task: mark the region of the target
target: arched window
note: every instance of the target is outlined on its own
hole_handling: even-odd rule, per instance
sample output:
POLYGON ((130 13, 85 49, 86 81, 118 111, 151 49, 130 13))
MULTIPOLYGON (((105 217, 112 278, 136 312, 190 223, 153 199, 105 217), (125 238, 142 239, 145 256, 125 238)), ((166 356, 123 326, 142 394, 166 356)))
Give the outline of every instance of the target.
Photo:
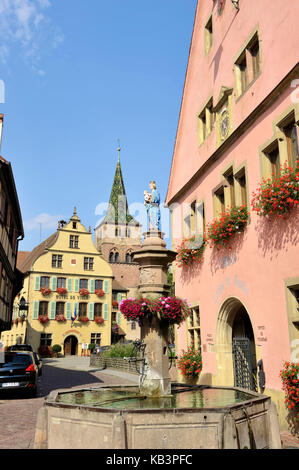
POLYGON ((132 263, 133 261, 133 257, 132 250, 131 250, 127 252, 126 257, 126 263, 132 263))
POLYGON ((109 262, 111 263, 115 263, 119 262, 119 254, 117 250, 115 249, 114 249, 110 252, 109 257, 109 262))

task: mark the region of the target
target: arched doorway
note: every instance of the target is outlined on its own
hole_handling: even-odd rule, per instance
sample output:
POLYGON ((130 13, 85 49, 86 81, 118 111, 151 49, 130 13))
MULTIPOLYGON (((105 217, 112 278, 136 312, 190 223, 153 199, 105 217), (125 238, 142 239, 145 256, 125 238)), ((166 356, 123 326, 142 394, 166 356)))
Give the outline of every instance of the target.
POLYGON ((65 356, 73 355, 77 355, 78 353, 78 340, 75 335, 71 335, 66 338, 64 342, 64 352, 65 356))
POLYGON ((237 298, 230 298, 223 303, 219 312, 216 329, 216 350, 217 372, 217 385, 234 386, 256 391, 257 389, 256 378, 257 366, 254 335, 249 315, 244 305, 237 298))

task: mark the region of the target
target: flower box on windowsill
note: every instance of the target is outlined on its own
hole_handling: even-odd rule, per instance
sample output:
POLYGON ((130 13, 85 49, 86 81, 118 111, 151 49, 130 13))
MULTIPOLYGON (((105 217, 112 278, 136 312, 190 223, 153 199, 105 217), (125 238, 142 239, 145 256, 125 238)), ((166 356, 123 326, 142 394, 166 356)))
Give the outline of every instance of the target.
POLYGON ((105 292, 101 289, 97 289, 96 291, 95 289, 95 294, 99 297, 103 297, 105 294, 105 292))
POLYGON ((100 325, 104 323, 104 319, 101 317, 95 317, 94 321, 95 321, 96 324, 100 325))
POLYGON ((49 288, 47 288, 41 287, 40 290, 41 294, 45 296, 49 296, 52 292, 53 291, 49 288))
POLYGON ((56 317, 56 321, 59 322, 66 322, 66 317, 65 319, 64 315, 60 314, 62 315, 57 315, 56 317))
POLYGON ((39 322, 42 324, 47 324, 49 321, 49 317, 44 315, 40 315, 38 318, 39 322))
POLYGON ((251 204, 253 210, 260 216, 268 217, 273 215, 284 219, 295 207, 299 207, 299 158, 295 167, 293 168, 287 165, 281 166, 280 173, 278 176, 269 178, 264 178, 260 184, 256 192, 254 192, 251 204))
POLYGON ((79 295, 84 297, 88 297, 90 293, 89 292, 87 289, 80 289, 79 291, 79 295))
POLYGON ((79 321, 82 323, 86 323, 89 322, 89 318, 84 316, 85 317, 79 317, 78 320, 79 321))
POLYGON ((112 307, 117 309, 119 304, 118 303, 117 301, 112 301, 112 307))
POLYGON ((247 225, 249 214, 246 205, 240 206, 234 206, 228 209, 222 213, 219 219, 214 219, 212 223, 209 224, 207 229, 208 241, 212 247, 221 245, 223 246, 227 246, 231 239, 236 233, 240 233, 244 231, 247 225))
POLYGON ((58 287, 56 291, 58 293, 56 294, 62 295, 66 295, 67 293, 67 289, 62 287, 58 287))

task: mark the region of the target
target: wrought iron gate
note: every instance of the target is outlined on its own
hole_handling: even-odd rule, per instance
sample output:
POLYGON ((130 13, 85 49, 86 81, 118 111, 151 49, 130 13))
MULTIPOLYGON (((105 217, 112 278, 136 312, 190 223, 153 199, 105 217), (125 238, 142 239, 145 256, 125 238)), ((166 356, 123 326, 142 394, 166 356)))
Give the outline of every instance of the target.
POLYGON ((250 339, 246 338, 233 338, 233 352, 234 368, 235 386, 251 390, 256 391, 256 377, 255 377, 252 365, 252 355, 251 350, 250 339))

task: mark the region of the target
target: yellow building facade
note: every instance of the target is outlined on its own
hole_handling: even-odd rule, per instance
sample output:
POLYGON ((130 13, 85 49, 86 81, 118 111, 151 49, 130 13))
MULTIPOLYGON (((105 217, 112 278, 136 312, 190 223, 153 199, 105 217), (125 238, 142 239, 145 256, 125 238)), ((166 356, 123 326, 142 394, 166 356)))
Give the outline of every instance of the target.
MULTIPOLYGON (((112 286, 113 274, 109 263, 105 261, 93 243, 91 230, 86 230, 75 211, 68 223, 59 222, 57 231, 28 254, 20 266, 20 270, 25 273, 24 287, 15 299, 13 317, 13 325, 11 330, 3 333, 1 339, 6 347, 17 342, 30 343, 37 352, 42 347, 52 347, 57 344, 61 346, 63 355, 79 355, 84 354, 86 345, 93 343, 102 346, 107 346, 111 344, 111 333, 112 321, 116 321, 119 327, 126 331, 127 323, 118 310, 112 314, 112 286)), ((125 294, 118 293, 118 302, 125 294)))

